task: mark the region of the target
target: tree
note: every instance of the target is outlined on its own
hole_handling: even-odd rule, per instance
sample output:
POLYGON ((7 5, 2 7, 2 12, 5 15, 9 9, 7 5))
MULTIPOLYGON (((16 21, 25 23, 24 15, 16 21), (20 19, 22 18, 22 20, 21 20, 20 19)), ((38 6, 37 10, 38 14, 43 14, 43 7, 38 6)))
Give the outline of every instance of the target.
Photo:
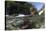
POLYGON ((18 1, 20 2, 16 1, 12 2, 14 1, 6 1, 7 3, 6 2, 7 7, 6 5, 6 10, 7 14, 11 15, 14 14, 22 14, 29 15, 30 13, 30 8, 33 7, 33 8, 36 12, 34 5, 30 4, 27 2, 22 2, 18 1))

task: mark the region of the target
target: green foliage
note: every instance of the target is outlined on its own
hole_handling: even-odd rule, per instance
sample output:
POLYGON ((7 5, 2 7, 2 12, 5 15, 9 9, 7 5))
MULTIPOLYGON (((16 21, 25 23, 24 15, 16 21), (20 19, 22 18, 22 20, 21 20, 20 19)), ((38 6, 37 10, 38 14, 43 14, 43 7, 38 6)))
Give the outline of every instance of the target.
POLYGON ((32 10, 33 9, 37 12, 36 8, 34 6, 34 4, 33 6, 30 2, 30 4, 27 2, 23 2, 19 1, 21 2, 15 1, 7 1, 5 2, 6 6, 6 11, 10 14, 17 14, 21 13, 30 14, 32 10), (32 6, 33 8, 32 8, 30 12, 30 9, 32 6))

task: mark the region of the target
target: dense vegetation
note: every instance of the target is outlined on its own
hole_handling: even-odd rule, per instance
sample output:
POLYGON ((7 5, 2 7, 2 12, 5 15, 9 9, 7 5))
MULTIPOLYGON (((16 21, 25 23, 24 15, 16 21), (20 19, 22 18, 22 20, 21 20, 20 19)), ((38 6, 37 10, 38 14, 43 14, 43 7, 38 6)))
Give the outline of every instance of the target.
POLYGON ((10 1, 6 2, 6 14, 12 15, 13 14, 23 14, 27 15, 31 13, 29 12, 33 10, 29 8, 34 8, 32 9, 36 11, 36 9, 33 5, 26 2, 8 2, 10 1))

